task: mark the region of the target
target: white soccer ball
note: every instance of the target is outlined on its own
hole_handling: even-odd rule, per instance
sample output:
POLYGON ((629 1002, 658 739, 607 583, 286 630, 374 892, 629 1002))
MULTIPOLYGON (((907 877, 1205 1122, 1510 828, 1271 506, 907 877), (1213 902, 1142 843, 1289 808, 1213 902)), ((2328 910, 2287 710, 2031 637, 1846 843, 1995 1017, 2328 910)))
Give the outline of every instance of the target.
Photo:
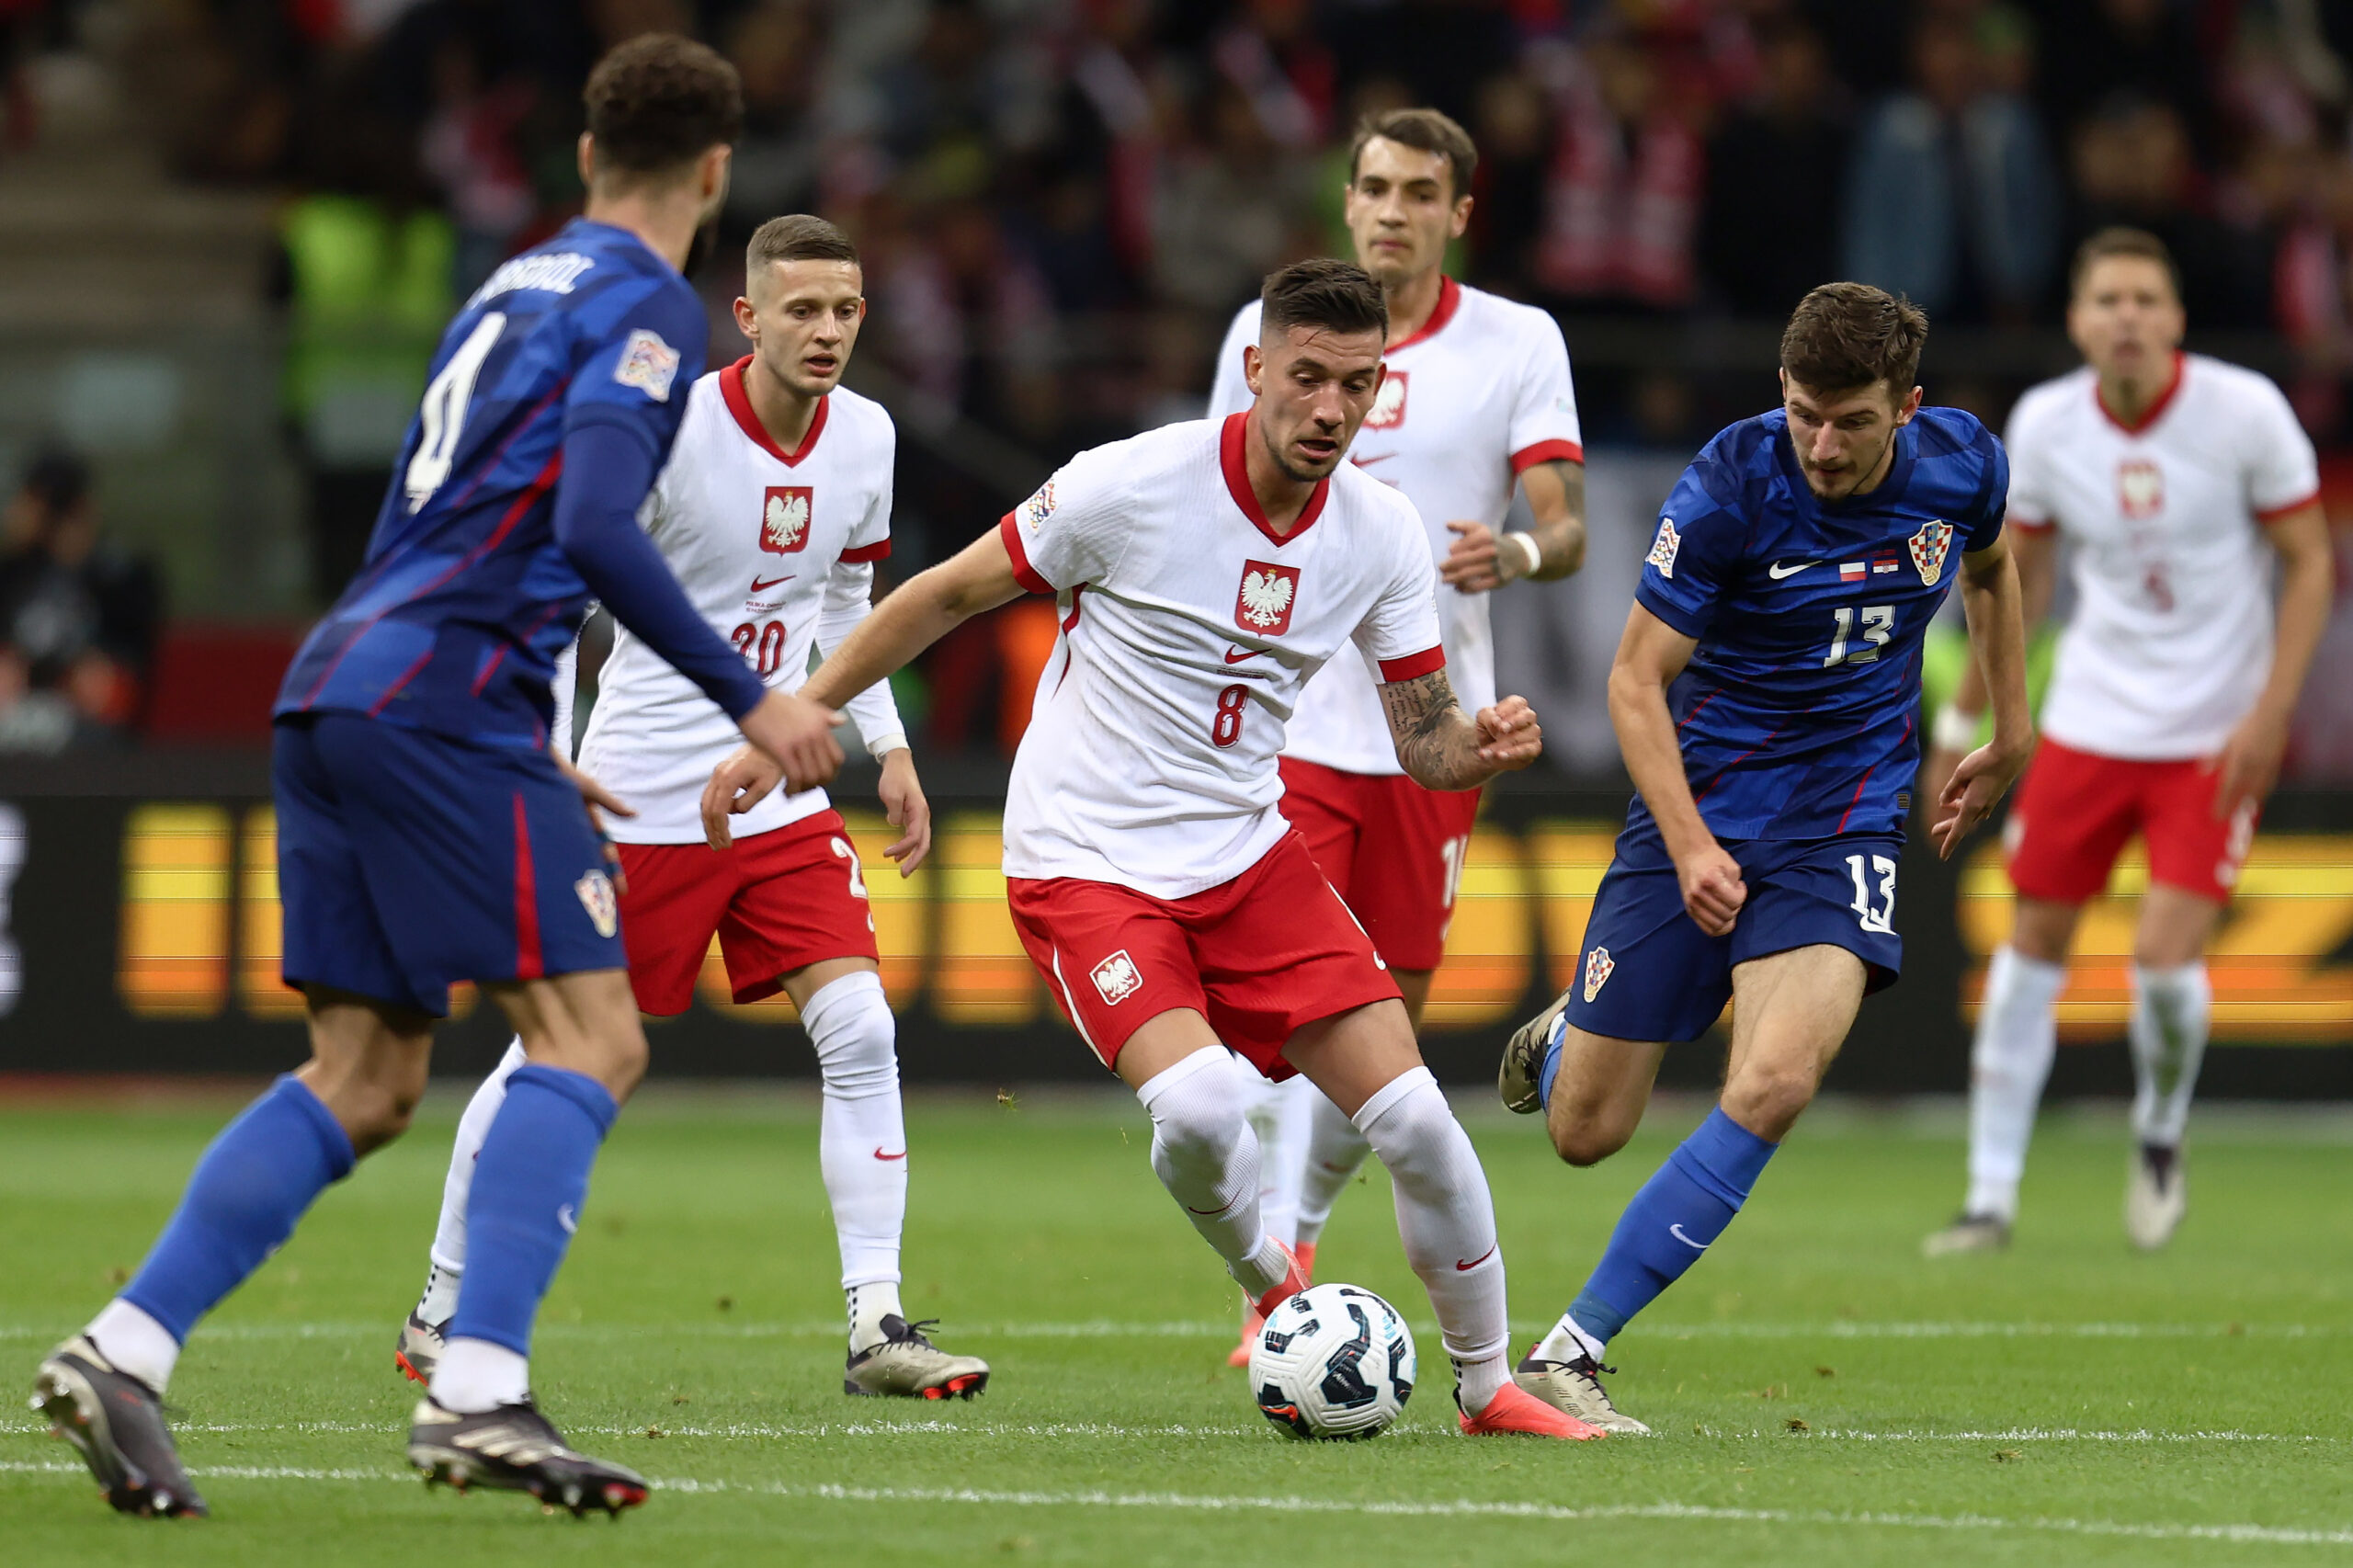
POLYGON ((1254 1345, 1249 1365, 1250 1383, 1260 1412, 1291 1436, 1303 1438, 1355 1440, 1375 1437, 1393 1422, 1411 1395, 1416 1372, 1416 1355, 1413 1338, 1402 1316, 1378 1294, 1350 1284, 1318 1284, 1287 1300, 1268 1317, 1254 1345))

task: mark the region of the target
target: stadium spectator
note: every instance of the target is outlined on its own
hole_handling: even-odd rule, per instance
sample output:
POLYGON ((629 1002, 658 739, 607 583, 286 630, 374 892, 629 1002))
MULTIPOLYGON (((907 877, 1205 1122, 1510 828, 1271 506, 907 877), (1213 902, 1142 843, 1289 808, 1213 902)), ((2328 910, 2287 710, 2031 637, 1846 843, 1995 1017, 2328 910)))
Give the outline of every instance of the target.
POLYGON ((1536 280, 1542 293, 1569 307, 1681 307, 1692 297, 1695 276, 1693 244, 1703 183, 1704 150, 1686 105, 1677 102, 1658 61, 1636 36, 1609 28, 1579 50, 1558 48, 1540 51, 1535 62, 1549 89, 1557 125, 1557 142, 1546 197, 1544 229, 1536 255, 1536 280))
POLYGON ((1907 296, 1938 321, 2022 323, 2043 298, 2059 241, 2059 197, 2041 132, 2027 102, 1990 84, 1984 56, 1967 25, 1951 16, 1931 15, 1915 33, 1912 52, 1913 86, 1886 98, 1867 119, 1847 184, 1846 274, 1907 296))
POLYGON ((1849 138, 1847 118, 1820 37, 1802 23, 1783 22, 1768 31, 1760 54, 1760 87, 1754 100, 1721 123, 1708 149, 1708 195, 1701 228, 1700 254, 1711 290, 1736 315, 1763 318, 1786 313, 1808 290, 1835 275, 1843 192, 1840 181, 1790 176, 1793 171, 1837 168, 1849 138))
POLYGON ((51 749, 40 737, 94 736, 129 729, 141 716, 161 616, 161 595, 153 568, 103 539, 87 465, 69 452, 54 449, 34 458, 0 522, 0 707, 17 710, 0 721, 0 744, 51 749))
POLYGON ((2260 329, 2268 324, 2268 255, 2261 233, 2248 226, 2225 222, 2201 209, 2200 178, 2183 118, 2170 104, 2128 95, 2117 97, 2079 124, 2070 150, 2077 207, 2074 226, 2079 237, 2112 226, 2131 226, 2155 233, 2165 241, 2180 272, 2183 305, 2203 327, 2236 330, 2260 329))

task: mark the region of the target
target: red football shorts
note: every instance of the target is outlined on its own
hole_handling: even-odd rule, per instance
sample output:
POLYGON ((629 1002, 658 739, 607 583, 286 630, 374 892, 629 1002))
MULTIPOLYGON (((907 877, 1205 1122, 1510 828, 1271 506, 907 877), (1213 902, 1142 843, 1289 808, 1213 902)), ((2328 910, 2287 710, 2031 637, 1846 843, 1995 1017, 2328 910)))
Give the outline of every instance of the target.
POLYGON ((852 956, 879 960, 873 921, 858 859, 838 812, 827 810, 774 830, 741 838, 722 852, 699 845, 619 845, 627 886, 620 900, 622 933, 636 1004, 645 1013, 665 1017, 686 1012, 714 934, 718 937, 734 1003, 756 1002, 781 991, 781 975, 821 960, 852 956))
POLYGON ((1356 915, 1384 960, 1400 971, 1430 971, 1439 967, 1459 881, 1480 801, 1480 790, 1432 791, 1405 777, 1355 774, 1290 757, 1279 759, 1286 791, 1280 807, 1303 837, 1316 863, 1356 915))
POLYGON ((2076 750, 2045 737, 2029 765, 2004 830, 2010 881, 2022 897, 2077 905, 2104 891, 2115 860, 2136 831, 2145 841, 2152 880, 2214 901, 2226 903, 2252 842, 2259 809, 2247 801, 2227 818, 2216 819, 2213 810, 2221 772, 2205 759, 2153 761, 2113 758, 2076 750))
POLYGON ((1160 1013, 1187 1007, 1202 1013, 1220 1040, 1275 1082, 1294 1075, 1280 1051, 1295 1031, 1313 1021, 1401 994, 1365 933, 1320 872, 1297 833, 1291 832, 1239 878, 1184 899, 1165 901, 1114 884, 1079 879, 1007 880, 1013 920, 1032 961, 1096 1056, 1109 1068, 1135 1029, 1160 1013))

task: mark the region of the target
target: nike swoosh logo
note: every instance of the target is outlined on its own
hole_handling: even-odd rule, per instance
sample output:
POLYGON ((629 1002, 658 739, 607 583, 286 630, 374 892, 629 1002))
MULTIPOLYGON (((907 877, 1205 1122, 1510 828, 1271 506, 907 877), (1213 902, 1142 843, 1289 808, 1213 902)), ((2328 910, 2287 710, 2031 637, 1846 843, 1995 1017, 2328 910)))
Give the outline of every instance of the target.
POLYGON ((1467 1262, 1459 1260, 1454 1267, 1459 1271, 1468 1271, 1477 1267, 1494 1256, 1497 1249, 1497 1245, 1493 1245, 1478 1258, 1467 1262))
POLYGON ((1808 561, 1787 566, 1777 562, 1768 566, 1768 577, 1777 581, 1791 576, 1820 563, 1818 561, 1808 561))
POLYGON ((576 1233, 576 1221, 574 1206, 566 1204, 560 1207, 557 1215, 559 1223, 567 1234, 576 1233))
POLYGON ((1263 653, 1266 650, 1238 650, 1230 646, 1225 654, 1225 662, 1229 666, 1240 664, 1263 653))
POLYGON ((1670 1224, 1670 1233, 1676 1239, 1697 1251, 1703 1252, 1708 1249, 1709 1244, 1695 1242, 1682 1232, 1678 1223, 1670 1224))
POLYGON ((1391 453, 1367 457, 1352 457, 1350 460, 1357 467, 1367 468, 1390 460, 1398 454, 1391 453))
POLYGON ((750 592, 759 592, 794 579, 796 574, 788 574, 773 579, 761 579, 755 577, 750 587, 750 592))
POLYGON ((874 1157, 880 1161, 896 1161, 904 1159, 907 1152, 904 1151, 894 1153, 884 1152, 881 1148, 878 1147, 874 1152, 874 1157))

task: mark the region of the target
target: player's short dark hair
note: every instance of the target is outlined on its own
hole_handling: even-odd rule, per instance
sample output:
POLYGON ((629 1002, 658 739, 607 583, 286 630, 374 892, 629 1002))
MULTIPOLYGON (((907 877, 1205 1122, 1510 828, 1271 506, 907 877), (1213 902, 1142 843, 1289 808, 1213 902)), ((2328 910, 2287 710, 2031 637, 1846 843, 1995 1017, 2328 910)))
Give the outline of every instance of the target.
POLYGON ((747 278, 771 264, 804 260, 830 260, 862 265, 855 244, 840 228, 821 217, 806 214, 792 214, 773 218, 761 224, 753 233, 746 246, 747 278))
POLYGON ((1267 276, 1262 288, 1262 333, 1283 334, 1295 327, 1307 326, 1345 334, 1372 331, 1386 335, 1388 322, 1386 304, 1379 287, 1366 271, 1355 264, 1332 258, 1313 258, 1291 264, 1267 276))
POLYGON ((1444 156, 1449 165, 1452 197, 1468 195, 1477 161, 1475 143, 1461 125, 1442 111, 1428 108, 1408 108, 1370 114, 1358 120, 1349 150, 1349 180, 1354 184, 1363 147, 1375 137, 1444 156))
POLYGON ((2155 262, 2165 273, 2177 301, 2182 293, 2178 267, 2164 241, 2153 233, 2133 227, 2111 226, 2097 231, 2080 243, 2070 264, 2070 296, 2080 290, 2092 267, 2100 261, 2116 257, 2133 257, 2155 262))
POLYGON ((631 175, 665 174, 688 164, 714 145, 733 143, 743 132, 745 113, 741 82, 735 68, 710 48, 676 34, 642 34, 611 49, 594 67, 584 91, 587 130, 593 137, 597 167, 631 175))
POLYGON ((1906 298, 1859 282, 1834 282, 1815 288, 1801 301, 1785 329, 1780 347, 1781 367, 1792 382, 1819 393, 1849 392, 1883 381, 1899 400, 1914 387, 1928 327, 1927 314, 1906 298))

